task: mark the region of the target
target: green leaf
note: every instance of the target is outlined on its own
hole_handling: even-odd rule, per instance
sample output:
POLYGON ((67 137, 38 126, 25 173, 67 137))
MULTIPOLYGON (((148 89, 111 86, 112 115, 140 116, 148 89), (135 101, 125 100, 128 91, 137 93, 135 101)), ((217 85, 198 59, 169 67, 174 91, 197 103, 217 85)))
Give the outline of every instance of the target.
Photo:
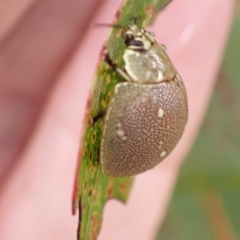
MULTIPOLYGON (((89 123, 89 114, 87 114, 85 128, 85 135, 80 152, 80 162, 76 182, 76 190, 73 205, 74 211, 78 204, 79 212, 78 240, 92 240, 97 238, 101 226, 103 207, 108 199, 115 198, 122 201, 126 201, 128 195, 132 184, 132 178, 115 178, 102 175, 100 163, 99 154, 100 143, 103 125, 103 119, 98 120, 92 127, 89 123)), ((107 108, 113 92, 114 87, 121 79, 106 63, 101 62, 96 72, 94 89, 94 96, 87 112, 93 117, 103 110, 107 108)), ((151 15, 155 14, 160 7, 164 4, 164 0, 130 0, 125 2, 117 12, 119 18, 115 24, 123 26, 128 25, 133 21, 134 17, 139 17, 138 26, 146 26, 153 18, 151 15)), ((122 57, 125 46, 121 34, 121 29, 113 29, 107 44, 108 51, 113 61, 122 66, 122 57)))

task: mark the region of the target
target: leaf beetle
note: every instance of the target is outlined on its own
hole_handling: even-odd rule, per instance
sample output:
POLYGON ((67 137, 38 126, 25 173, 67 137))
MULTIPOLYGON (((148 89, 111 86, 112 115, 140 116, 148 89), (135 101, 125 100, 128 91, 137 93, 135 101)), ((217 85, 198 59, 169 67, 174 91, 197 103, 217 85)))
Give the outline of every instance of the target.
POLYGON ((104 61, 126 81, 116 84, 113 95, 105 115, 104 124, 100 147, 100 160, 103 174, 118 177, 132 176, 141 173, 154 167, 171 153, 183 134, 188 118, 188 109, 187 96, 184 84, 180 76, 176 70, 166 52, 166 46, 157 43, 154 37, 154 33, 148 31, 142 28, 138 28, 135 21, 122 29, 122 37, 125 42, 126 48, 123 55, 123 60, 125 65, 123 70, 114 63, 106 52, 104 61))

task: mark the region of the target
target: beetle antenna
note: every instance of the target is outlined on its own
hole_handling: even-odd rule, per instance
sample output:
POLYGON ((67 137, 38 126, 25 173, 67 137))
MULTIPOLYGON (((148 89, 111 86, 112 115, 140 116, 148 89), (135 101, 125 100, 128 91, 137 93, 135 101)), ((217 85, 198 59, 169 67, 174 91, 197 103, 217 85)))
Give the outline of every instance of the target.
POLYGON ((141 20, 140 16, 136 15, 134 18, 132 23, 136 25, 138 25, 136 24, 140 21, 138 20, 141 20))
POLYGON ((161 6, 158 10, 159 11, 161 11, 169 5, 173 0, 169 0, 161 6))
POLYGON ((98 23, 94 25, 96 26, 94 27, 108 27, 119 28, 123 28, 125 27, 117 24, 100 23, 98 23))

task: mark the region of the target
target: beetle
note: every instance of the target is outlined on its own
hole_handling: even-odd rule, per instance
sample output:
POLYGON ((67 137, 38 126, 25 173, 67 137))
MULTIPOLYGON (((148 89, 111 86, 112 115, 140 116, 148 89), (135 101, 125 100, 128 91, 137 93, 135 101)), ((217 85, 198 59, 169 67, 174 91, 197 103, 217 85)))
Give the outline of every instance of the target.
POLYGON ((124 79, 124 82, 117 83, 104 118, 104 123, 100 147, 100 160, 103 174, 111 176, 118 177, 132 176, 148 170, 154 167, 170 154, 180 139, 187 123, 188 113, 187 93, 183 82, 179 74, 173 65, 166 52, 166 47, 156 42, 153 32, 150 32, 142 28, 138 28, 134 20, 130 25, 122 28, 122 34, 126 47, 123 56, 123 60, 125 65, 123 70, 113 62, 106 51, 104 58, 105 62, 124 79))

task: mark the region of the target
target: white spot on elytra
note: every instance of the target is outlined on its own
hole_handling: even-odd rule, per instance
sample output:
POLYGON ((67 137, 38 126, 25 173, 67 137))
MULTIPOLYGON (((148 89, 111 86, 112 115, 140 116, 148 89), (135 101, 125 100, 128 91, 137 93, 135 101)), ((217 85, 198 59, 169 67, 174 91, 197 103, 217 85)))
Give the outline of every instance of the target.
POLYGON ((122 124, 119 122, 117 122, 116 125, 117 128, 121 128, 122 124))
POLYGON ((126 140, 128 138, 126 136, 122 136, 121 138, 122 140, 126 140))
POLYGON ((119 129, 116 131, 116 134, 121 137, 125 135, 125 132, 123 130, 119 129))
POLYGON ((163 157, 166 155, 166 151, 162 151, 164 152, 161 152, 160 156, 163 157))
POLYGON ((126 137, 124 130, 120 129, 122 128, 122 123, 119 121, 117 121, 115 127, 116 125, 116 135, 118 135, 122 140, 126 140, 127 139, 127 135, 126 137))
POLYGON ((163 141, 158 142, 160 143, 161 146, 163 143, 163 141))
POLYGON ((158 117, 161 118, 164 116, 164 110, 160 107, 158 110, 158 117))

